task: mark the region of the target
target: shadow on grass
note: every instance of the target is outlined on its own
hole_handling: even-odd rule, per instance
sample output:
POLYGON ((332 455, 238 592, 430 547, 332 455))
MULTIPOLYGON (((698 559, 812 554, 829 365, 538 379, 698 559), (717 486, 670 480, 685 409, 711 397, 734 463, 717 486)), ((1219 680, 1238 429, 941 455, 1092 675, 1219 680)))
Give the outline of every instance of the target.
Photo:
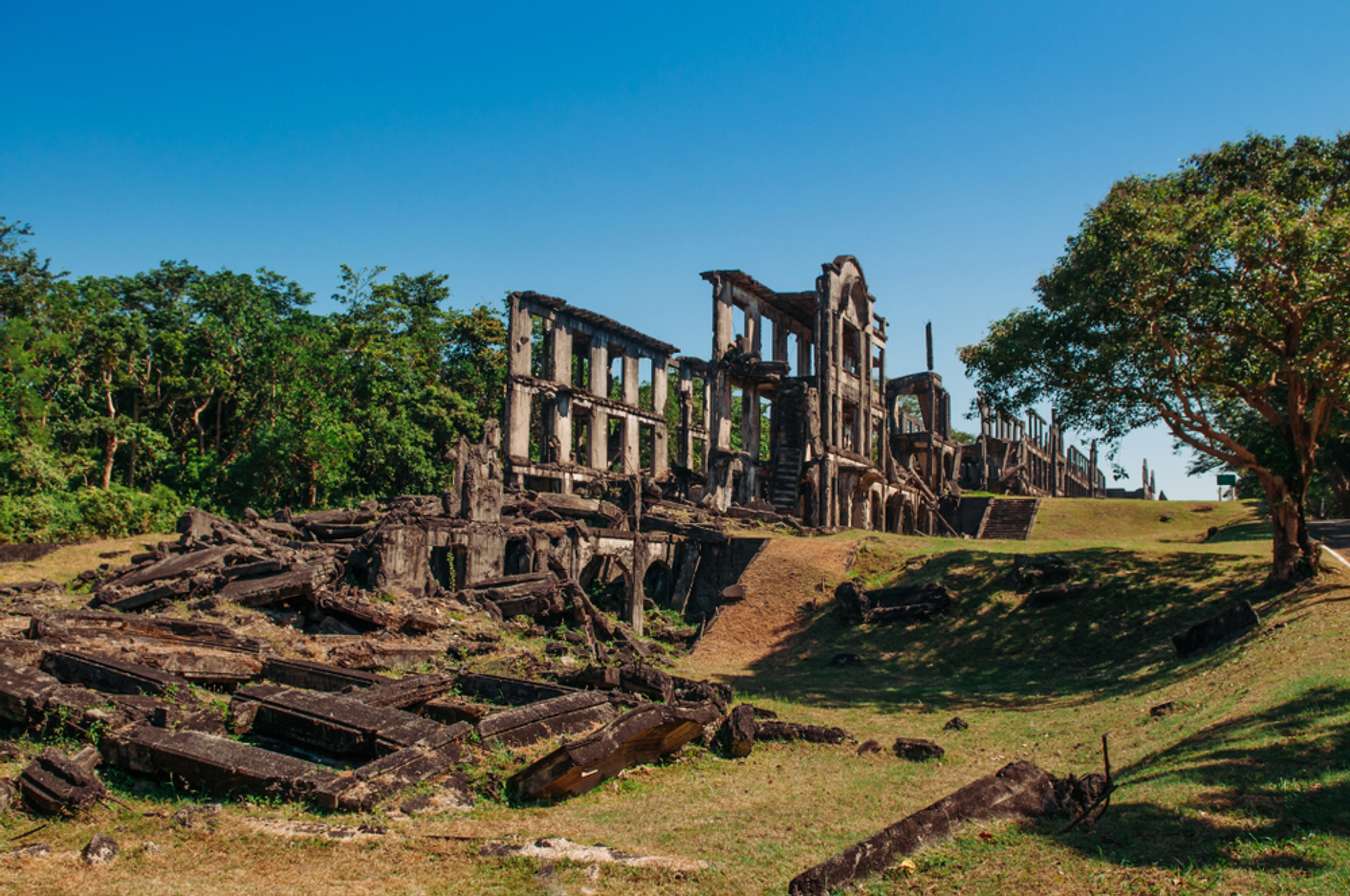
POLYGON ((1350 835, 1350 688, 1323 684, 1267 711, 1238 717, 1211 726, 1118 772, 1122 787, 1111 808, 1095 831, 1074 832, 1064 842, 1088 855, 1124 865, 1148 865, 1173 868, 1219 866, 1269 871, 1314 871, 1326 865, 1292 850, 1286 841, 1311 834, 1350 835), (1144 801, 1131 801, 1130 790, 1149 784, 1156 786, 1199 786, 1205 788, 1177 810, 1144 801))
MULTIPOLYGON (((1039 705, 1050 699, 1084 701, 1158 685, 1220 662, 1235 648, 1230 646, 1188 662, 1178 661, 1169 638, 1216 612, 1238 596, 1257 601, 1264 595, 1255 588, 1265 574, 1262 561, 1247 557, 1208 553, 1141 554, 1120 549, 1098 548, 1061 553, 1074 571, 1073 581, 1091 585, 1083 596, 1044 608, 1030 608, 1013 588, 1011 556, 967 549, 934 555, 922 568, 901 577, 907 582, 941 581, 956 595, 952 612, 920 624, 845 626, 834 617, 831 596, 799 619, 799 631, 731 683, 742 693, 767 695, 826 706, 923 704, 936 709, 981 706, 1013 707, 1039 705), (862 665, 841 668, 830 665, 833 655, 857 653, 862 665)), ((903 561, 881 555, 861 556, 854 572, 873 584, 886 579, 885 569, 898 569, 903 561)))
POLYGON ((1212 535, 1203 539, 1203 543, 1210 544, 1242 542, 1269 542, 1272 538, 1271 526, 1268 520, 1264 519, 1229 524, 1220 528, 1212 535))

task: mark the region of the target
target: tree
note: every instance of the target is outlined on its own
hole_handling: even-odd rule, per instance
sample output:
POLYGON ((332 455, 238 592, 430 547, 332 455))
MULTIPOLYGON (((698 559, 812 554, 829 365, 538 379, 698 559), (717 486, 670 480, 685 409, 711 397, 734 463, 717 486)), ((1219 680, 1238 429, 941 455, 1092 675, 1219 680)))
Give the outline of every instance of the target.
POLYGON ((962 349, 962 357, 979 388, 1004 408, 1049 401, 1069 426, 1095 429, 1111 444, 1134 429, 1161 421, 1179 442, 1259 480, 1274 524, 1271 580, 1284 584, 1317 567, 1304 521, 1304 508, 1318 452, 1334 416, 1350 407, 1350 134, 1334 139, 1252 137, 1191 158, 1172 174, 1122 179, 1088 215, 1053 269, 1035 284, 1040 305, 1013 313, 994 324, 982 343, 962 349), (1261 421, 1271 439, 1253 439, 1231 424, 1239 407, 1261 421))

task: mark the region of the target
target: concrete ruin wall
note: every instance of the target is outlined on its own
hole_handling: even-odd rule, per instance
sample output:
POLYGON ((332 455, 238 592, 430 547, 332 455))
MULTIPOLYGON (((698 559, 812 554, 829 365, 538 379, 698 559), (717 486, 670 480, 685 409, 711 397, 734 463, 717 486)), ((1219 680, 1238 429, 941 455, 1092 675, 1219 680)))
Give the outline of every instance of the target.
POLYGON ((984 409, 979 443, 963 446, 953 436, 950 396, 933 366, 931 326, 927 331, 927 370, 887 378, 888 328, 856 257, 840 256, 823 265, 812 290, 776 292, 741 270, 712 270, 700 275, 711 286, 711 352, 708 359, 679 355, 677 348, 608 318, 537 292, 510 295, 509 378, 505 418, 504 479, 510 489, 597 496, 618 479, 719 514, 740 510, 789 518, 804 526, 953 535, 961 487, 1036 495, 1099 496, 1107 493, 1093 445, 1089 455, 1067 445, 1058 426, 1033 412, 1018 422, 984 409))

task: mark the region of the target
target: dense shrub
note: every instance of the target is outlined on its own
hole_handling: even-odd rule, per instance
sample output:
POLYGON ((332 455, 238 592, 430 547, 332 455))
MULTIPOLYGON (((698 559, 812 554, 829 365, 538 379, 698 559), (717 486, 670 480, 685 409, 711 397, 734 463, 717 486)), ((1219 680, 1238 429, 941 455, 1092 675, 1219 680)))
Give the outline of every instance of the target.
POLYGON ((121 537, 152 532, 171 532, 185 505, 169 488, 158 484, 146 493, 112 484, 108 489, 85 488, 69 492, 0 496, 0 542, 62 542, 98 537, 121 537))

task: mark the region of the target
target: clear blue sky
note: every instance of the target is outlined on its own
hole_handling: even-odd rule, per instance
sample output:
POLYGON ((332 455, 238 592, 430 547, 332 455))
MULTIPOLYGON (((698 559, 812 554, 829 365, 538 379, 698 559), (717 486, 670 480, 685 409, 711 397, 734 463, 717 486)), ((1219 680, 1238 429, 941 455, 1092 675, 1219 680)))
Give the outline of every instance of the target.
MULTIPOLYGON (((1169 170, 1185 155, 1252 132, 1331 135, 1350 126, 1350 3, 1181 3, 953 4, 681 4, 537 8, 504 4, 230 4, 75 4, 8 0, 3 13, 6 110, 0 122, 0 213, 35 225, 39 248, 72 274, 132 272, 169 258, 246 270, 265 265, 293 277, 326 301, 340 263, 449 273, 456 304, 498 300, 509 289, 538 289, 597 309, 705 357, 710 349, 710 300, 700 270, 739 266, 777 289, 809 289, 821 263, 843 253, 858 255, 891 326, 890 374, 922 367, 922 321, 934 320, 938 365, 962 410, 972 397, 954 353, 1010 308, 1030 303, 1033 279, 1052 264, 1083 214, 1121 175, 1169 170)), ((1139 460, 1147 454, 1170 497, 1211 497, 1209 480, 1189 482, 1164 433, 1129 437, 1119 456, 1137 486, 1139 460)))

